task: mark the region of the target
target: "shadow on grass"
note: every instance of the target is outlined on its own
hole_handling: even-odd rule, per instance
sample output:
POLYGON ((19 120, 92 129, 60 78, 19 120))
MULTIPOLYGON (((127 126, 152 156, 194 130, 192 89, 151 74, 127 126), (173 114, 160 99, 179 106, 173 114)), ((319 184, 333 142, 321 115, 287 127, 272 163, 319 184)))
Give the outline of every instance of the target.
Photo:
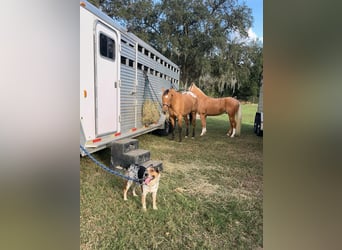
POLYGON ((110 167, 111 152, 111 148, 108 148, 104 149, 94 153, 93 156, 102 163, 106 165, 108 167, 110 167))
MULTIPOLYGON (((207 131, 206 135, 211 136, 226 136, 227 133, 230 127, 230 124, 227 117, 227 120, 220 119, 220 120, 210 117, 208 117, 207 120, 206 127, 207 131)), ((242 122, 241 131, 241 136, 254 134, 254 125, 243 123, 242 122)), ((150 133, 156 136, 161 137, 161 138, 165 137, 171 141, 175 141, 178 142, 178 127, 176 127, 175 134, 175 139, 173 140, 171 138, 171 133, 168 135, 162 135, 155 133, 150 133)), ((200 120, 196 120, 195 137, 195 138, 200 137, 200 135, 202 131, 202 127, 201 122, 200 120)), ((182 131, 182 138, 186 137, 185 136, 186 127, 184 123, 183 122, 182 131)), ((191 125, 189 128, 189 138, 191 137, 192 131, 193 129, 191 125)))

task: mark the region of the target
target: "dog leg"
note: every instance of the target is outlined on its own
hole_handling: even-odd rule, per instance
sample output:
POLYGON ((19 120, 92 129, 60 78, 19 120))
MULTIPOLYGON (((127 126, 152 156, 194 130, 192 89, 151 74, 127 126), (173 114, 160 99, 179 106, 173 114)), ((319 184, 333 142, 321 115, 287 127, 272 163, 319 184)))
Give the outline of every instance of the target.
POLYGON ((156 210, 158 209, 156 204, 156 200, 157 192, 153 192, 152 194, 153 202, 153 209, 156 210))
POLYGON ((136 189, 136 185, 134 185, 133 190, 133 196, 138 196, 135 191, 136 189))
POLYGON ((144 211, 148 210, 146 208, 146 193, 144 193, 142 194, 142 198, 141 202, 142 200, 142 205, 143 211, 144 211))
POLYGON ((124 189, 124 199, 126 202, 127 198, 127 193, 129 189, 133 182, 134 181, 127 181, 124 189))

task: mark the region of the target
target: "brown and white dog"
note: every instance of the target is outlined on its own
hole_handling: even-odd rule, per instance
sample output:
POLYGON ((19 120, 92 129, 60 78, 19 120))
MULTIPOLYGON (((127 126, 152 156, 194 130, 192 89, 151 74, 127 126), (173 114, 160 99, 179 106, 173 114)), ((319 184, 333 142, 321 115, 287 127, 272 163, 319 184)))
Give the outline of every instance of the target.
MULTIPOLYGON (((160 175, 160 170, 152 165, 152 164, 147 167, 131 164, 126 173, 130 178, 139 179, 140 184, 142 189, 142 207, 145 212, 146 210, 146 196, 148 193, 152 193, 153 203, 153 209, 157 211, 156 198, 159 185, 160 175)), ((124 200, 127 200, 127 193, 133 182, 132 180, 127 180, 125 184, 124 191, 124 200)), ((138 183, 134 183, 133 192, 133 196, 137 196, 135 189, 138 183)))

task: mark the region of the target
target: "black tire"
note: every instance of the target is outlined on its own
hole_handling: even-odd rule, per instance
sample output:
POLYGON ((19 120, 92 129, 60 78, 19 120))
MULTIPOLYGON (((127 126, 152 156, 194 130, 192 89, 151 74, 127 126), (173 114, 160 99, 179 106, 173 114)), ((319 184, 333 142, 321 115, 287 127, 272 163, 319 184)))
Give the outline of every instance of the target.
POLYGON ((257 136, 261 136, 261 131, 260 124, 258 124, 256 130, 256 134, 257 136))
POLYGON ((165 136, 169 135, 169 134, 171 131, 171 124, 169 120, 165 120, 164 129, 160 129, 156 130, 156 134, 163 136, 165 136))
POLYGON ((254 128, 254 134, 255 132, 257 136, 263 136, 263 131, 261 129, 261 115, 260 113, 256 113, 255 117, 254 128))
POLYGON ((258 133, 257 132, 258 125, 260 130, 260 126, 261 120, 260 113, 256 113, 254 123, 254 133, 258 133))

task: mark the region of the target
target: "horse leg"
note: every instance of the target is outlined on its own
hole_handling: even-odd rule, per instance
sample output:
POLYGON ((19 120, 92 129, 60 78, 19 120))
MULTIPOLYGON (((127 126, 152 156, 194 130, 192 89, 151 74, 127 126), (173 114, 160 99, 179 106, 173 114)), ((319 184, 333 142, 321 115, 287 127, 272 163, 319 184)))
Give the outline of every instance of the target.
POLYGON ((230 136, 232 139, 235 135, 236 129, 236 122, 234 116, 230 116, 229 114, 230 127, 228 131, 227 136, 230 136))
POLYGON ((188 138, 189 132, 189 120, 187 115, 185 115, 184 118, 186 125, 186 133, 185 138, 188 138))
POLYGON ((170 119, 172 128, 172 134, 171 139, 174 140, 175 138, 175 117, 171 116, 170 115, 170 119))
POLYGON ((181 133, 182 135, 182 118, 181 114, 178 118, 178 126, 179 138, 179 142, 183 141, 182 140, 181 133))
POLYGON ((196 138, 195 137, 196 120, 196 112, 192 112, 191 114, 190 112, 191 121, 193 128, 192 139, 196 138))
POLYGON ((200 114, 200 116, 202 127, 202 132, 200 136, 203 136, 206 132, 206 115, 204 114, 200 114))

